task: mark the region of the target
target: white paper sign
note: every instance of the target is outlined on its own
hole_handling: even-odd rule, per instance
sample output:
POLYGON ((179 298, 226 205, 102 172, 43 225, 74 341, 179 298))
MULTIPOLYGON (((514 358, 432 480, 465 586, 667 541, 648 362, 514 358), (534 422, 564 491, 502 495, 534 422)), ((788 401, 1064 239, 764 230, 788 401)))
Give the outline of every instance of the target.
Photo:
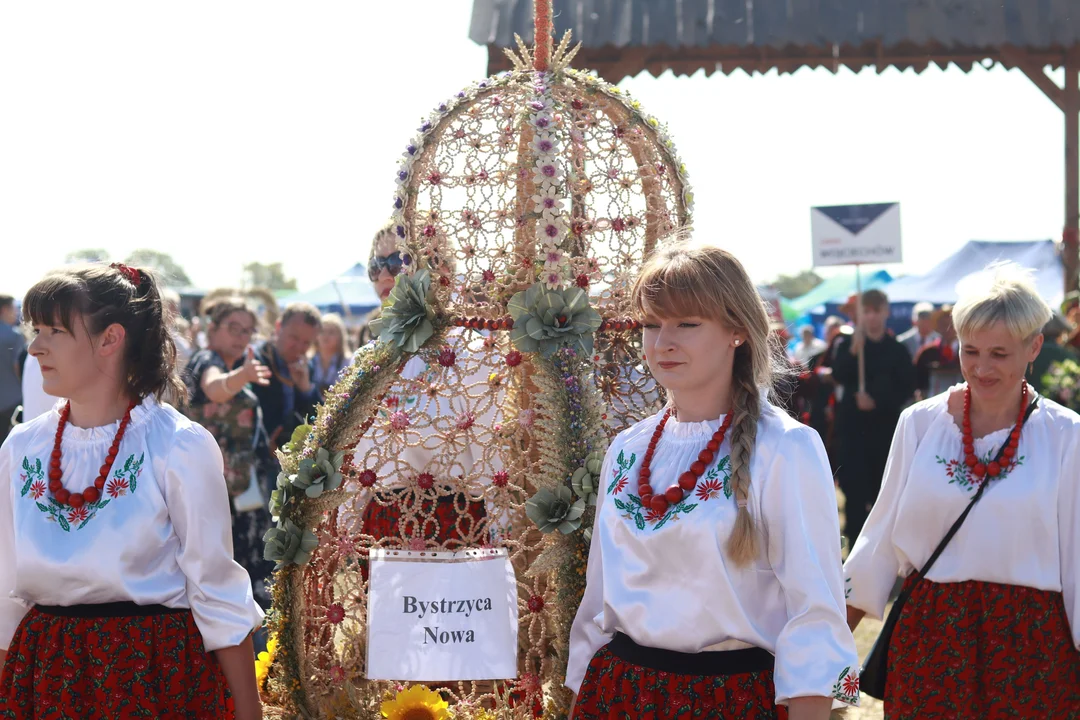
POLYGON ((370 549, 367 678, 375 680, 436 681, 511 679, 517 677, 518 617, 516 576, 505 548, 468 550, 457 552, 416 552, 380 549, 370 549))
POLYGON ((811 224, 814 266, 897 263, 902 262, 900 208, 898 203, 818 207, 811 208, 811 224))

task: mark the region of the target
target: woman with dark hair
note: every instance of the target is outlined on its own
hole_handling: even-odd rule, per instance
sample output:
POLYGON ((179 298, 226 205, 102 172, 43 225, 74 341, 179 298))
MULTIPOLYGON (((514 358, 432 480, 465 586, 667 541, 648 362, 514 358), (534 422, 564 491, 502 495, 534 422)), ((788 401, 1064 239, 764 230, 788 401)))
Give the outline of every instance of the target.
POLYGON ((209 318, 207 333, 208 347, 193 354, 184 374, 190 398, 185 414, 205 428, 216 438, 224 459, 224 472, 233 518, 233 541, 234 557, 250 574, 256 597, 264 608, 269 608, 271 601, 264 584, 274 565, 264 560, 262 536, 272 524, 265 501, 269 492, 265 478, 272 474, 268 463, 270 455, 259 402, 250 385, 267 385, 271 370, 256 360, 249 344, 257 326, 256 316, 241 297, 218 297, 202 310, 209 318))
POLYGON ((185 390, 175 372, 175 350, 156 280, 144 270, 118 265, 65 269, 51 273, 29 290, 22 309, 35 334, 29 350, 41 365, 44 390, 68 401, 14 430, 0 450, 0 659, 5 664, 0 685, 0 718, 21 720, 55 714, 61 707, 66 717, 170 717, 261 718, 261 708, 255 682, 251 633, 262 624, 263 613, 253 599, 249 576, 232 558, 227 492, 218 445, 209 433, 158 399, 167 392, 183 397, 185 390))

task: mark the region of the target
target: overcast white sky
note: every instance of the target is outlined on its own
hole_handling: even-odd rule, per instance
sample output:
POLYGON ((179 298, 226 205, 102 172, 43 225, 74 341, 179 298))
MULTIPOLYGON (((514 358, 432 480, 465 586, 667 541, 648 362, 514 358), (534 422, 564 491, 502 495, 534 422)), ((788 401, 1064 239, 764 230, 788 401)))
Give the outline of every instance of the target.
MULTIPOLYGON (((472 0, 325 1, 304 3, 189 0, 183 3, 38 1, 0 3, 0 292, 21 293, 73 249, 102 246, 118 258, 141 246, 170 251, 200 287, 238 283, 243 262, 282 262, 305 290, 366 258, 371 233, 388 215, 396 161, 423 114, 470 82, 485 76, 486 51, 467 39, 472 0)), ((714 237, 738 253, 758 281, 810 266, 809 208, 814 205, 900 201, 906 264, 897 270, 925 270, 970 239, 1040 239, 1059 236, 1063 220, 1063 117, 1056 107, 1019 72, 928 69, 925 73, 800 71, 792 76, 656 78, 646 75, 622 83, 669 125, 692 175, 698 203, 696 233, 714 237)))

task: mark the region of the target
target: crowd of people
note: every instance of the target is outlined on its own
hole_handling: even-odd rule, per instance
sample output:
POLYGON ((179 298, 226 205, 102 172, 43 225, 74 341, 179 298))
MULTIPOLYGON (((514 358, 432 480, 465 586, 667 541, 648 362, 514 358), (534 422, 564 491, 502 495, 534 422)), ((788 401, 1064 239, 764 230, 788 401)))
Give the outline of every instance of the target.
MULTIPOLYGON (((852 633, 865 614, 881 618, 901 576, 906 610, 888 641, 887 718, 1020 717, 1080 716, 1079 494, 1073 481, 1080 459, 1080 416, 1038 394, 1048 364, 1074 355, 1070 317, 1053 314, 1018 267, 991 267, 950 306, 915 305, 911 330, 895 337, 887 328, 890 301, 880 289, 864 292, 844 309, 858 323, 828 317, 821 340, 807 327, 788 358, 779 357, 761 298, 734 255, 687 239, 650 257, 632 291, 634 314, 643 324, 643 363, 669 396, 665 410, 620 432, 609 448, 602 473, 613 481, 597 499, 586 590, 571 631, 566 685, 576 694, 572 718, 623 717, 652 706, 651 717, 716 716, 825 720, 834 706, 858 704, 859 664, 852 633), (693 493, 702 509, 667 526, 642 529, 617 510, 627 491, 657 520, 693 493), (835 486, 842 490, 850 555, 842 564, 835 486), (715 463, 729 474, 722 487, 699 486, 699 478, 715 463), (794 391, 780 391, 778 380, 796 375, 794 391)), ((278 468, 275 455, 352 361, 353 336, 341 318, 302 304, 288 305, 270 328, 242 295, 215 290, 188 324, 175 323, 171 300, 150 271, 116 264, 63 268, 34 285, 17 312, 13 298, 0 295, 0 500, 0 588, 0 718, 28 718, 46 704, 177 707, 211 716, 260 717, 251 661, 259 646, 272 564, 264 560, 262 537, 271 524, 266 502, 278 468), (175 669, 167 682, 152 686, 139 675, 149 664, 175 669)), ((403 262, 385 228, 372 243, 370 278, 381 298, 388 298, 403 262)), ((368 532, 391 532, 396 520, 363 515, 368 532)), ((370 342, 375 310, 359 329, 355 343, 370 342)))

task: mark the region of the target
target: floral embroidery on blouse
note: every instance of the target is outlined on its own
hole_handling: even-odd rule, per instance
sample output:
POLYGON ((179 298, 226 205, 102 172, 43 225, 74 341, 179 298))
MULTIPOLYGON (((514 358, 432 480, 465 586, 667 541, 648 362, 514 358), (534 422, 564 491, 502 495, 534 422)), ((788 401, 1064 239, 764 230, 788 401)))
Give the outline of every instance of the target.
POLYGON ((135 492, 145 455, 141 454, 137 461, 131 454, 122 467, 115 467, 113 478, 107 482, 104 491, 97 501, 75 508, 63 505, 50 496, 42 503, 46 488, 41 461, 37 459, 32 465, 24 456, 20 478, 24 483, 19 497, 29 496, 39 510, 48 515, 49 522, 56 522, 66 532, 70 532, 74 525, 76 530, 82 529, 96 514, 113 500, 135 492))
POLYGON ((849 599, 853 589, 852 586, 852 579, 849 577, 845 579, 845 586, 844 593, 845 599, 849 599))
MULTIPOLYGON (((964 461, 960 459, 952 459, 948 460, 940 456, 935 456, 938 464, 945 466, 945 470, 949 484, 957 484, 962 490, 971 491, 977 488, 981 481, 974 476, 964 461)), ((997 478, 1002 480, 1009 475, 1015 467, 1023 465, 1024 456, 1020 456, 1008 467, 1002 469, 997 478)), ((993 458, 990 453, 986 453, 983 457, 979 458, 980 462, 985 465, 989 465, 993 458)))
MULTIPOLYGON (((661 513, 643 505, 640 498, 635 493, 628 493, 624 500, 617 497, 613 499, 615 506, 623 512, 622 517, 633 522, 639 530, 644 530, 650 524, 652 530, 658 530, 670 521, 676 521, 682 516, 694 510, 700 503, 688 501, 693 500, 689 495, 676 505, 671 506, 661 513)), ((732 494, 730 479, 730 456, 725 456, 701 478, 694 494, 699 501, 704 502, 717 497, 722 493, 730 500, 732 494)), ((638 458, 633 452, 628 459, 621 450, 615 462, 616 467, 612 471, 613 478, 607 489, 607 495, 618 495, 625 490, 629 482, 629 473, 638 458)))
POLYGON ((858 673, 849 666, 842 670, 832 689, 832 696, 838 700, 847 704, 858 705, 859 699, 859 678, 858 673))

